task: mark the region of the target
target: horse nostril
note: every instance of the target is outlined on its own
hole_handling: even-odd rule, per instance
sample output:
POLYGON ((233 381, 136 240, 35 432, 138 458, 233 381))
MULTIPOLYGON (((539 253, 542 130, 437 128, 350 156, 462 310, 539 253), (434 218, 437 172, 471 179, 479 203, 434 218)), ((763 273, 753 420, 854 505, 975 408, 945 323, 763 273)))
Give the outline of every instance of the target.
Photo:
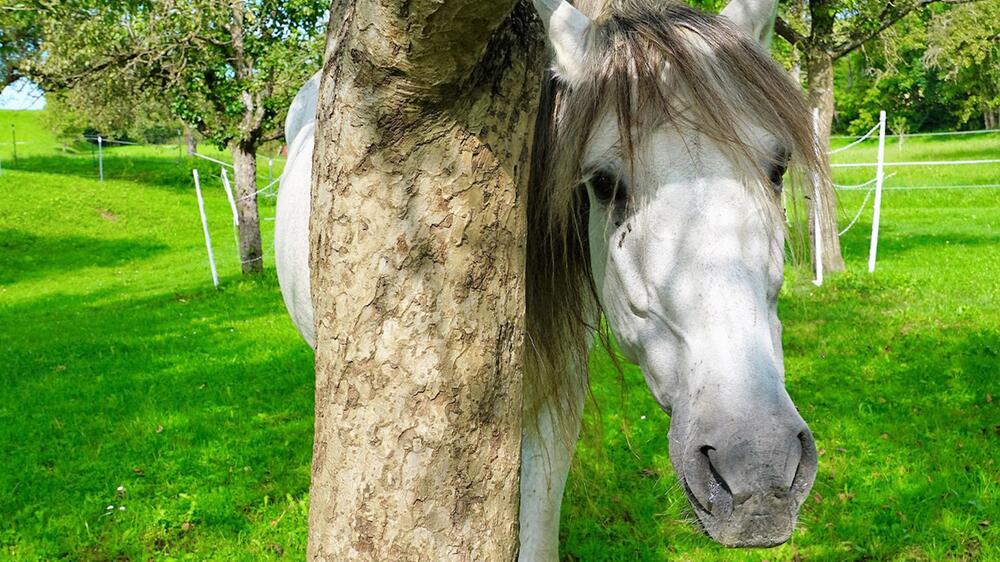
POLYGON ((729 485, 721 475, 712 460, 712 454, 715 450, 715 448, 710 446, 703 446, 698 451, 705 457, 704 461, 707 465, 708 470, 711 477, 721 488, 731 495, 732 495, 732 491, 729 486, 729 485))
POLYGON ((719 471, 712 457, 716 455, 716 448, 707 445, 699 448, 700 459, 699 464, 702 468, 704 488, 706 499, 704 506, 708 512, 718 515, 722 512, 731 512, 734 505, 738 505, 748 499, 749 495, 744 498, 742 493, 739 497, 735 497, 729 484, 719 471))
POLYGON ((801 448, 800 457, 790 489, 791 495, 799 505, 804 501, 812 486, 817 472, 818 458, 815 442, 810 431, 807 427, 797 435, 801 448))

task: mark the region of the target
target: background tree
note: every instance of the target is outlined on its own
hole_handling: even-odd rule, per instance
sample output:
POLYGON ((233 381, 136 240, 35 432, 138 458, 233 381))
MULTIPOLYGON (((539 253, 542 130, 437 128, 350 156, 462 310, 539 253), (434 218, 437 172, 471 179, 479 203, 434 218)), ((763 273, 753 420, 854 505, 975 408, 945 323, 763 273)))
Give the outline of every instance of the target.
POLYGON ((521 371, 524 337, 525 189, 544 52, 541 29, 529 3, 512 0, 359 0, 334 3, 318 112, 311 235, 312 295, 316 313, 316 423, 310 507, 310 560, 514 560, 517 550, 521 417, 521 371))
POLYGON ((35 57, 19 62, 18 68, 48 92, 83 91, 97 101, 157 99, 171 113, 210 140, 230 148, 233 159, 239 221, 239 245, 244 274, 262 270, 262 253, 256 193, 256 151, 262 142, 281 137, 281 121, 293 95, 319 64, 327 3, 320 0, 229 0, 148 0, 107 2, 92 0, 41 1, 29 3, 7 0, 6 9, 31 10, 41 41, 35 57))
POLYGON ((169 108, 156 99, 126 99, 115 96, 113 91, 109 92, 80 88, 50 93, 46 96, 45 120, 56 135, 65 145, 79 140, 82 134, 100 134, 107 138, 155 144, 176 143, 183 125, 171 112, 169 108))
MULTIPOLYGON (((805 63, 805 80, 811 104, 820 110, 820 137, 824 143, 830 134, 834 110, 834 62, 847 55, 878 36, 908 14, 934 4, 960 4, 976 0, 899 0, 891 2, 868 0, 793 0, 785 6, 785 17, 779 17, 775 26, 775 33, 790 43, 801 53, 805 63)), ((824 251, 823 259, 825 271, 842 271, 844 267, 836 226, 836 201, 821 201, 817 209, 810 199, 810 213, 821 213, 821 224, 832 225, 821 232, 824 251)))
POLYGON ((38 55, 41 38, 37 15, 34 9, 30 6, 6 0, 0 0, 0 89, 17 81, 23 77, 20 68, 23 61, 38 55))
POLYGON ((869 128, 881 109, 891 108, 890 128, 897 133, 998 127, 998 86, 1000 74, 1000 0, 982 0, 973 5, 941 6, 913 12, 880 35, 835 63, 835 88, 837 99, 833 130, 859 135, 869 128))
POLYGON ((936 14, 930 23, 928 38, 929 47, 923 59, 924 63, 941 72, 941 77, 948 86, 950 97, 956 101, 959 124, 978 119, 986 129, 1000 128, 1000 0, 984 0, 973 5, 959 6, 952 10, 936 14))
POLYGON ((952 128, 956 125, 947 107, 946 93, 936 71, 924 64, 924 55, 927 49, 927 24, 932 15, 924 10, 910 14, 885 32, 835 63, 835 89, 837 93, 837 105, 832 129, 850 134, 861 134, 871 128, 882 109, 891 108, 889 126, 892 132, 902 133, 926 129, 952 128))

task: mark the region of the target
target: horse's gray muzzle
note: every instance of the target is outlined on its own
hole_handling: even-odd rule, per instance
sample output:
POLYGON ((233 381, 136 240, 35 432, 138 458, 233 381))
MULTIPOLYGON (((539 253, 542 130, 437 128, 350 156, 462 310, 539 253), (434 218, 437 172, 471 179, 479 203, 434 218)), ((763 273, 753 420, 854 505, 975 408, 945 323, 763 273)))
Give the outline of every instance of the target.
POLYGON ((771 424, 764 430, 739 429, 714 444, 687 447, 682 461, 684 488, 705 532, 720 544, 732 547, 768 547, 778 545, 788 540, 793 532, 800 506, 807 496, 815 478, 817 466, 817 453, 811 433, 797 415, 787 424, 771 424))

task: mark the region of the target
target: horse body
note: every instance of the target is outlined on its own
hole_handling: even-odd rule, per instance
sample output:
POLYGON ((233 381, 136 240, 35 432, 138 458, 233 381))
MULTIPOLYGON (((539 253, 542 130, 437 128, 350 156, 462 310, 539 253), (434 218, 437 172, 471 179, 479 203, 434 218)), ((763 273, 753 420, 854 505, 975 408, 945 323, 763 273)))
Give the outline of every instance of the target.
MULTIPOLYGON (((776 2, 735 0, 722 13, 738 27, 685 7, 646 6, 639 0, 626 0, 602 14, 600 0, 579 0, 576 8, 561 0, 534 0, 553 49, 555 79, 544 88, 528 208, 528 336, 531 342, 526 361, 520 521, 521 561, 557 560, 560 505, 578 434, 587 385, 587 353, 603 314, 626 358, 640 366, 653 395, 671 418, 669 441, 672 464, 703 529, 714 539, 728 546, 767 546, 787 541, 816 473, 816 453, 811 434, 786 393, 777 300, 783 276, 783 222, 780 218, 781 177, 791 153, 815 172, 825 164, 808 127, 808 114, 795 89, 756 44, 768 42, 776 2)), ((314 116, 318 80, 314 77, 298 96, 288 119, 294 134, 278 198, 276 262, 285 303, 302 336, 315 345, 309 281, 308 230, 314 116)))
POLYGON ((285 130, 288 141, 288 160, 280 181, 276 210, 275 241, 275 263, 284 302, 296 328, 309 345, 315 348, 315 333, 309 265, 309 224, 311 208, 311 175, 315 125, 315 117, 318 100, 320 73, 316 73, 300 90, 293 100, 286 118, 285 130))

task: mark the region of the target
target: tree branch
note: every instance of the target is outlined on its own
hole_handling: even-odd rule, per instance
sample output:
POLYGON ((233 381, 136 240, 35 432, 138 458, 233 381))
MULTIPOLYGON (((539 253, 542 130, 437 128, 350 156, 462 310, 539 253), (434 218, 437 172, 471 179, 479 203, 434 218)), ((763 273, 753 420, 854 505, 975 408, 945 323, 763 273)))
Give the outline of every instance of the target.
POLYGON ((924 8, 934 3, 949 4, 965 4, 978 2, 980 0, 920 0, 912 5, 895 10, 890 9, 894 4, 887 4, 878 19, 882 20, 881 24, 874 30, 863 31, 859 29, 852 33, 850 39, 834 47, 830 53, 834 60, 843 57, 867 42, 876 37, 907 15, 918 9, 924 8))
POLYGON ((778 17, 775 22, 774 31, 781 37, 793 45, 797 45, 805 42, 807 38, 794 29, 782 18, 778 17))
POLYGON ((484 53, 490 38, 512 11, 518 0, 459 0, 444 2, 440 0, 398 0, 385 4, 398 5, 396 9, 355 8, 352 27, 366 31, 357 35, 358 49, 365 54, 370 67, 389 79, 401 79, 410 94, 441 92, 443 88, 460 84, 474 69, 484 53))
POLYGON ((285 132, 283 127, 276 128, 278 129, 261 134, 260 138, 260 142, 262 143, 276 140, 280 140, 284 138, 285 132))

